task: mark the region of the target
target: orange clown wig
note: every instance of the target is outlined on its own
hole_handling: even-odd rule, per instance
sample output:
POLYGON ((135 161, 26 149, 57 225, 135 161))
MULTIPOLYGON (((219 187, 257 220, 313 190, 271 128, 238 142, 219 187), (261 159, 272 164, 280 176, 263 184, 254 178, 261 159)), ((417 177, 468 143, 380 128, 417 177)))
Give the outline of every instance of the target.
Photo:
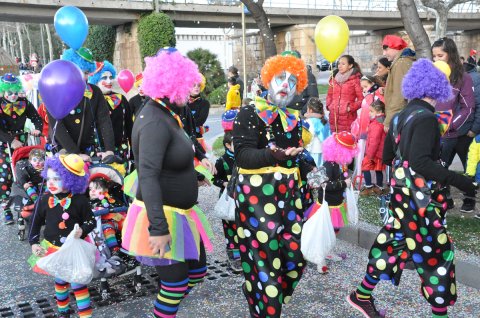
POLYGON ((298 94, 302 93, 308 84, 306 64, 300 59, 292 55, 277 55, 268 59, 263 67, 261 71, 261 75, 262 81, 265 87, 268 88, 272 79, 284 71, 287 71, 297 77, 297 81, 296 92, 298 94))

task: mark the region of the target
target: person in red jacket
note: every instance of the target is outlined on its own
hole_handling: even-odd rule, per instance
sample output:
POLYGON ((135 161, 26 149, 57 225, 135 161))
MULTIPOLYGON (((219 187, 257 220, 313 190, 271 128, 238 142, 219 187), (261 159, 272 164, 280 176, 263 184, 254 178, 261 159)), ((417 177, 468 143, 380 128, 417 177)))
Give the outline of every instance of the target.
POLYGON ((386 134, 385 132, 383 123, 385 118, 385 105, 381 100, 377 99, 369 106, 370 123, 368 127, 368 132, 366 146, 365 156, 362 162, 362 170, 364 175, 365 185, 364 189, 360 193, 360 195, 370 195, 375 194, 379 195, 383 193, 383 170, 386 168, 382 161, 383 147, 386 134), (371 171, 375 171, 376 179, 376 185, 372 185, 371 171))
POLYGON ((330 80, 330 86, 327 94, 326 105, 327 108, 330 113, 329 117, 331 133, 345 131, 350 131, 351 124, 357 119, 357 110, 361 107, 361 103, 363 99, 362 89, 360 85, 361 69, 352 56, 348 55, 344 55, 339 59, 338 66, 338 71, 334 72, 334 76, 330 80))

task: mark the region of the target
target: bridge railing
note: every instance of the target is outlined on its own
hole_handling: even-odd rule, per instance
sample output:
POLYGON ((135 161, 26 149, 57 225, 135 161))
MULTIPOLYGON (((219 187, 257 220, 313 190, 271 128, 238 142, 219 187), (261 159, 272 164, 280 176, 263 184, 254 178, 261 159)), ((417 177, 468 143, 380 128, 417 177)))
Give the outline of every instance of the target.
MULTIPOLYGON (((353 11, 398 11, 396 0, 264 0, 264 7, 279 8, 302 9, 338 10, 353 11)), ((128 0, 131 1, 149 1, 147 2, 158 1, 159 3, 184 4, 215 5, 236 6, 240 4, 240 0, 128 0)), ((480 12, 479 0, 473 0, 468 2, 457 5, 450 12, 463 13, 476 13, 480 12)))

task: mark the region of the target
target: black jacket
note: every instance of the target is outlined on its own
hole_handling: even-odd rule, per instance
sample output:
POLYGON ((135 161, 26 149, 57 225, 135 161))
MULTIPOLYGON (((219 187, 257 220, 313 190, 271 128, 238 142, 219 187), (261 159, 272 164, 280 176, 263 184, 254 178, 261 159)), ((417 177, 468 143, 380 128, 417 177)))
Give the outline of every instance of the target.
MULTIPOLYGON (((59 121, 56 128, 55 137, 56 143, 62 148, 71 153, 82 153, 88 148, 92 146, 97 146, 95 143, 95 126, 103 138, 102 143, 106 151, 114 151, 114 135, 107 104, 101 91, 96 85, 88 84, 92 88, 93 94, 91 99, 84 97, 69 115, 59 121), (79 146, 76 145, 79 138, 81 127, 81 122, 84 117, 84 127, 79 146), (85 116, 82 115, 85 111, 85 116)), ((49 127, 49 139, 52 140, 53 136, 53 129, 57 121, 48 113, 49 127)))
MULTIPOLYGON (((196 203, 198 195, 198 188, 196 175, 193 163, 194 153, 191 140, 166 108, 153 100, 149 100, 140 112, 135 120, 132 135, 132 146, 138 174, 138 188, 136 198, 142 200, 145 204, 150 224, 149 233, 153 236, 161 236, 169 233, 168 226, 165 218, 163 206, 166 205, 183 209, 189 209, 196 203)), ((162 100, 171 107, 167 99, 162 100)))
POLYGON ((233 167, 235 163, 234 154, 225 149, 225 154, 216 160, 215 167, 217 172, 214 177, 214 182, 213 180, 214 185, 220 188, 222 193, 224 189, 224 182, 228 182, 231 175, 232 175, 233 167))
POLYGON ((199 96, 195 97, 191 97, 187 105, 189 109, 190 109, 194 119, 196 127, 195 132, 197 138, 202 138, 203 135, 199 129, 199 127, 204 126, 209 114, 210 105, 209 101, 199 96))
MULTIPOLYGON (((106 103, 109 110, 114 136, 114 143, 116 148, 119 149, 123 143, 130 143, 131 139, 131 133, 133 125, 133 117, 131 112, 131 108, 128 101, 124 96, 119 94, 121 97, 120 103, 117 107, 110 105, 108 101, 106 103)), ((107 95, 117 94, 113 92, 107 95)))
POLYGON ((25 123, 27 118, 31 120, 37 130, 42 131, 43 126, 43 122, 40 116, 34 106, 27 100, 23 98, 19 98, 14 104, 18 105, 22 103, 25 108, 24 112, 20 115, 18 115, 12 111, 10 115, 7 115, 4 111, 4 109, 10 102, 0 96, 0 103, 1 107, 0 116, 0 142, 5 143, 11 143, 15 138, 18 133, 22 133, 24 131, 25 123))
MULTIPOLYGON (((322 163, 326 170, 326 174, 330 180, 326 183, 325 194, 325 199, 330 206, 337 206, 343 203, 344 200, 343 193, 346 188, 345 177, 344 177, 340 167, 337 163, 325 161, 327 162, 322 163)), ((320 188, 319 191, 318 199, 320 203, 323 203, 323 188, 320 188)))
MULTIPOLYGON (((32 222, 29 235, 29 241, 31 245, 39 243, 41 226, 45 224, 44 233, 44 238, 55 246, 62 246, 62 237, 67 237, 74 228, 76 222, 83 229, 82 238, 85 238, 94 228, 96 224, 95 219, 90 207, 88 199, 83 195, 73 195, 71 199, 71 206, 65 211, 69 213, 69 218, 65 221, 66 225, 66 229, 59 229, 59 224, 62 220, 63 209, 58 203, 55 207, 50 208, 48 203, 49 199, 52 195, 48 193, 42 196, 37 202, 35 209, 35 214, 32 218, 32 222)), ((60 194, 56 195, 60 199, 65 198, 68 194, 60 194)))
MULTIPOLYGON (((398 124, 400 135, 399 150, 403 161, 407 161, 412 170, 421 175, 427 180, 438 181, 442 186, 452 185, 463 191, 473 191, 475 188, 471 179, 447 169, 439 162, 441 146, 440 145, 440 133, 437 120, 434 114, 435 109, 428 103, 419 99, 414 99, 408 103, 404 110, 398 113, 398 124), (422 111, 415 115, 407 122, 409 115, 417 111, 422 111)), ((392 119, 387 137, 385 139, 383 154, 383 162, 388 165, 392 165, 392 162, 396 156, 396 146, 393 135, 395 119, 392 119)))

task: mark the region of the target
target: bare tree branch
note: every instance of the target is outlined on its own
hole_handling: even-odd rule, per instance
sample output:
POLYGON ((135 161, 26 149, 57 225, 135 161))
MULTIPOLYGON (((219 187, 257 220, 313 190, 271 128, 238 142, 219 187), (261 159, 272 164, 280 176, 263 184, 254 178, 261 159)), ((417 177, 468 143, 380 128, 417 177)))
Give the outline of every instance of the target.
POLYGON ((274 40, 274 35, 272 30, 267 16, 265 11, 263 7, 263 0, 259 0, 256 2, 253 0, 240 0, 247 8, 251 14, 257 25, 260 31, 260 34, 262 37, 264 45, 265 57, 266 58, 273 56, 277 54, 276 46, 274 40))
POLYGON ((399 10, 401 14, 401 18, 407 32, 416 50, 417 56, 422 57, 431 58, 430 41, 421 21, 418 12, 416 5, 414 0, 397 0, 397 5, 399 10))
POLYGON ((448 10, 452 9, 455 5, 460 4, 471 2, 473 1, 471 0, 452 0, 447 4, 447 8, 448 10))

